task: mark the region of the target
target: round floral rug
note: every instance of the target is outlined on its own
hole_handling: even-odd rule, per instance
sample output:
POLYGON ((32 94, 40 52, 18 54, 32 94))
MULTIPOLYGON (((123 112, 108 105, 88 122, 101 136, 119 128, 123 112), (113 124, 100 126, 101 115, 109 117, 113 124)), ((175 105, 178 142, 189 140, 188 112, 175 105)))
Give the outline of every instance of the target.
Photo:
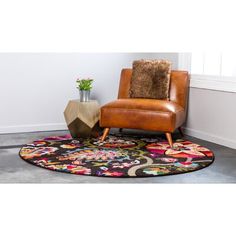
POLYGON ((49 137, 35 141, 22 147, 19 154, 24 160, 34 165, 51 170, 81 175, 87 175, 113 177, 138 177, 159 176, 183 173, 194 171, 207 167, 214 161, 214 157, 213 152, 206 148, 186 140, 179 139, 175 140, 173 148, 170 147, 166 140, 160 138, 156 138, 145 136, 125 136, 121 134, 111 135, 103 142, 98 139, 92 138, 84 139, 80 138, 76 139, 72 139, 70 135, 49 137))

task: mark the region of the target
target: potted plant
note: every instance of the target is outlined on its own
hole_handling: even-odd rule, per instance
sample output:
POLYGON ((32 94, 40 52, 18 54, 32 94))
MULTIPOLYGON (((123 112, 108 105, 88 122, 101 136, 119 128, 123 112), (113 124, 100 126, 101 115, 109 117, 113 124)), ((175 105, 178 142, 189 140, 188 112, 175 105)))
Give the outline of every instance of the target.
POLYGON ((76 86, 79 90, 80 92, 80 101, 83 102, 88 102, 90 98, 90 90, 92 89, 92 85, 93 79, 88 78, 86 79, 79 79, 79 77, 76 81, 76 86))

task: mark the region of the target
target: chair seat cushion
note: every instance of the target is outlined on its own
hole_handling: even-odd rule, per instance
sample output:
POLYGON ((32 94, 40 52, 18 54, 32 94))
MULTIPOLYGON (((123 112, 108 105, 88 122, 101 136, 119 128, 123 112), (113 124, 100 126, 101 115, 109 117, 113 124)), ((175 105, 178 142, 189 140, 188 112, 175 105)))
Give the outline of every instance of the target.
POLYGON ((179 105, 172 101, 148 99, 119 99, 104 105, 101 109, 101 116, 100 123, 101 127, 109 127, 126 128, 141 129, 162 131, 171 132, 177 127, 181 125, 182 120, 184 120, 184 109, 179 105))

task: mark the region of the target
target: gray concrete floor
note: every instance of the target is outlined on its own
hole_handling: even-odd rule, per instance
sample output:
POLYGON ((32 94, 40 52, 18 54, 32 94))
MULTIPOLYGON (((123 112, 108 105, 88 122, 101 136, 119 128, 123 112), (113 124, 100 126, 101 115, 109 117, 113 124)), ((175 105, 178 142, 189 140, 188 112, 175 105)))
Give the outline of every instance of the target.
MULTIPOLYGON (((67 131, 54 131, 52 132, 40 132, 16 134, 10 134, 0 135, 0 183, 236 183, 236 150, 202 140, 193 137, 187 136, 184 138, 202 145, 212 150, 215 155, 215 162, 208 167, 198 171, 176 175, 155 177, 139 178, 111 178, 105 177, 83 176, 57 172, 44 169, 30 164, 22 160, 18 155, 21 145, 43 137, 54 135, 61 135, 67 133, 67 131)), ((142 133, 141 131, 135 131, 125 130, 124 133, 142 133)))

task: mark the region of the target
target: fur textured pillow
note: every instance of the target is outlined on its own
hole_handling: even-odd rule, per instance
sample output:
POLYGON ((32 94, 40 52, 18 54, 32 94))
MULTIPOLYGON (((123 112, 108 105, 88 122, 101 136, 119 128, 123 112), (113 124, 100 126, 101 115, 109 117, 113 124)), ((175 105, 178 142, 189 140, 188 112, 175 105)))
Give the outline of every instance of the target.
POLYGON ((133 62, 133 70, 131 79, 130 94, 130 98, 142 98, 163 99, 169 99, 170 72, 171 74, 171 62, 164 60, 139 60, 133 62))

